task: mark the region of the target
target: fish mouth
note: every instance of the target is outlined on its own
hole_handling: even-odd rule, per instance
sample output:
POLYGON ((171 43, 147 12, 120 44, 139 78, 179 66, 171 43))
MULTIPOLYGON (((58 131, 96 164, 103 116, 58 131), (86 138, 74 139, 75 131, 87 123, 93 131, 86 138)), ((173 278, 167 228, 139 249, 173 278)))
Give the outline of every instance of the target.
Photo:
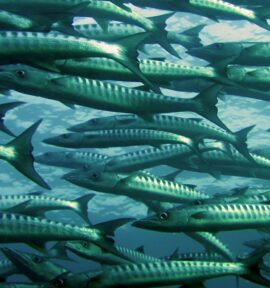
POLYGON ((1 248, 1 250, 6 257, 13 263, 16 265, 23 266, 31 266, 29 261, 27 261, 27 256, 21 254, 20 256, 18 253, 11 249, 7 248, 1 248))
POLYGON ((69 131, 74 132, 82 132, 82 130, 80 130, 84 127, 80 124, 76 125, 74 125, 66 129, 69 131))
POLYGON ((59 144, 56 138, 57 137, 51 137, 49 138, 43 139, 42 142, 50 145, 54 145, 59 146, 59 144))
POLYGON ((199 47, 195 48, 192 48, 185 52, 192 56, 199 58, 205 59, 208 60, 210 56, 208 52, 207 54, 207 50, 203 47, 199 47))
POLYGON ((78 173, 70 172, 66 174, 65 174, 60 178, 63 179, 69 182, 73 183, 77 183, 78 181, 78 175, 79 175, 78 173))
POLYGON ((130 225, 137 228, 146 229, 153 230, 157 230, 155 229, 154 228, 154 222, 148 219, 143 219, 135 221, 130 225))

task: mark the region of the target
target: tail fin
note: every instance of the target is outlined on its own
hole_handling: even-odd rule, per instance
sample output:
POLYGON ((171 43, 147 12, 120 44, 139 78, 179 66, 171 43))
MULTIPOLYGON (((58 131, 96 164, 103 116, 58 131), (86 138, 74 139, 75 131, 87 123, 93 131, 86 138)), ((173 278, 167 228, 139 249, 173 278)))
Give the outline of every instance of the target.
POLYGON ((269 253, 269 249, 267 249, 264 247, 260 247, 251 253, 250 253, 248 257, 242 261, 245 264, 249 271, 250 272, 242 276, 242 277, 250 281, 258 284, 263 286, 270 287, 270 281, 262 276, 260 269, 264 268, 263 262, 263 258, 265 254, 269 253))
POLYGON ((216 105, 218 101, 218 94, 223 86, 216 84, 203 91, 197 96, 193 98, 197 105, 195 106, 198 108, 193 111, 195 112, 212 122, 218 126, 226 130, 226 131, 230 131, 226 126, 219 118, 217 114, 218 112, 216 105))
POLYGON ((114 43, 118 44, 123 50, 124 53, 120 54, 122 55, 112 53, 111 56, 114 60, 121 64, 128 69, 133 72, 136 76, 140 78, 142 82, 146 85, 152 90, 157 93, 160 93, 160 88, 156 85, 150 82, 147 78, 141 71, 139 67, 139 63, 137 59, 138 55, 138 50, 137 52, 138 46, 151 34, 143 32, 145 33, 140 33, 123 38, 115 42, 114 43))
POLYGON ((201 40, 199 36, 199 34, 206 26, 206 24, 201 24, 186 30, 179 33, 180 34, 193 37, 192 38, 192 42, 191 40, 188 44, 188 42, 178 43, 182 45, 187 49, 189 49, 197 47, 202 47, 201 40))
POLYGON ((39 120, 31 126, 21 134, 7 144, 6 143, 5 147, 14 149, 15 153, 14 157, 6 159, 6 160, 25 176, 30 179, 34 182, 42 187, 48 189, 52 189, 48 185, 39 175, 34 168, 33 164, 34 160, 32 153, 33 149, 31 142, 32 137, 42 120, 39 120))
POLYGON ((5 126, 4 121, 5 114, 10 110, 15 108, 19 106, 20 105, 24 104, 24 102, 19 102, 19 101, 17 102, 12 102, 8 103, 0 104, 0 130, 7 134, 11 136, 14 136, 14 134, 5 126))
POLYGON ((172 55, 180 59, 182 59, 181 58, 177 52, 169 42, 168 39, 168 33, 165 28, 166 28, 166 20, 171 17, 174 13, 175 12, 172 12, 161 15, 152 17, 149 18, 154 22, 155 28, 152 32, 151 30, 151 37, 153 37, 157 42, 160 46, 172 55))
POLYGON ((239 152, 240 153, 251 162, 255 162, 254 158, 250 155, 247 145, 246 140, 247 142, 247 136, 250 131, 256 126, 254 125, 247 127, 235 133, 235 135, 237 139, 237 143, 234 144, 234 146, 239 152))
POLYGON ((85 222, 89 223, 88 212, 88 202, 96 195, 94 194, 87 194, 73 200, 77 204, 76 206, 76 210, 85 222))

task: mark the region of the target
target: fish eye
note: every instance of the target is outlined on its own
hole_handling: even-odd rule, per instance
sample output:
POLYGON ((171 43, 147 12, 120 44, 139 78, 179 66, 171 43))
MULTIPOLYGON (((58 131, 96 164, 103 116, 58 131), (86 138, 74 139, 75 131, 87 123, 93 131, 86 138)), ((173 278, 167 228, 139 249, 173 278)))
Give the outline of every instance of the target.
POLYGON ((223 46, 223 44, 221 43, 216 43, 215 46, 217 49, 221 49, 223 46))
POLYGON ((40 256, 36 255, 35 254, 32 258, 32 260, 36 263, 41 263, 42 262, 42 258, 40 256))
POLYGON ((61 136, 65 139, 66 139, 70 138, 70 134, 64 134, 61 136))
POLYGON ((91 172, 90 176, 93 180, 97 180, 99 177, 100 176, 98 172, 94 171, 92 172, 91 172))
POLYGON ((53 281, 53 285, 58 288, 61 288, 65 286, 65 280, 63 279, 56 279, 53 281))
POLYGON ((95 125, 99 122, 98 121, 96 118, 91 119, 89 122, 91 123, 89 124, 95 125))
POLYGON ((200 205, 204 203, 200 200, 195 200, 194 203, 194 205, 200 205))
POLYGON ((82 244, 83 247, 85 248, 89 248, 90 245, 89 242, 84 241, 82 244))
POLYGON ((20 78, 24 78, 26 75, 26 71, 22 70, 17 70, 16 72, 16 76, 20 78))
POLYGON ((167 220, 169 215, 168 214, 167 212, 162 212, 159 216, 160 219, 163 220, 167 220))

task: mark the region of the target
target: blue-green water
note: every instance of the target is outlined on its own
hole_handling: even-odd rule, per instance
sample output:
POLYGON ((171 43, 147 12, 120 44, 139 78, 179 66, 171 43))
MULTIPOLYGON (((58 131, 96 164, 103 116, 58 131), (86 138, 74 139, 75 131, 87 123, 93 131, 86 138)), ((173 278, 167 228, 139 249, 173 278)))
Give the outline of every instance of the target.
MULTIPOLYGON (((57 151, 62 149, 43 144, 40 140, 65 132, 69 126, 85 121, 92 117, 105 116, 114 114, 109 112, 79 107, 73 110, 55 101, 45 99, 13 92, 10 97, 2 96, 1 102, 8 102, 14 100, 25 101, 26 104, 7 114, 6 119, 7 126, 17 135, 38 119, 43 118, 43 121, 34 136, 33 141, 35 155, 48 151, 57 151)), ((246 98, 227 95, 224 101, 219 100, 218 107, 220 117, 233 132, 256 123, 256 126, 249 135, 248 141, 249 147, 256 148, 268 147, 270 136, 268 132, 270 107, 267 102, 246 98)), ((209 24, 200 34, 203 44, 222 41, 270 41, 270 33, 245 21, 222 21, 216 24, 205 18, 183 13, 177 13, 167 21, 170 29, 181 31, 201 23, 209 24)), ((203 246, 182 234, 169 234, 140 230, 127 225, 117 230, 115 239, 117 244, 132 248, 144 245, 146 254, 158 256, 169 256, 178 246, 180 252, 203 251, 203 246)), ((132 201, 126 197, 103 195, 99 193, 89 204, 89 215, 93 223, 97 223, 115 218, 128 217, 143 218, 146 214, 146 207, 138 202, 132 201)), ((218 180, 206 174, 198 173, 184 172, 178 177, 181 182, 197 185, 200 190, 209 194, 224 192, 230 189, 249 185, 253 187, 269 187, 269 181, 260 179, 223 176, 218 180)), ((66 169, 35 164, 37 170, 53 189, 49 191, 44 191, 44 195, 50 195, 72 199, 89 191, 72 185, 61 179, 62 175, 66 173, 66 169)), ((23 194, 39 190, 41 189, 24 177, 5 162, 0 162, 0 168, 1 194, 23 194)), ((242 243, 247 240, 259 238, 260 234, 254 231, 242 231, 238 232, 219 232, 219 236, 236 255, 250 251, 242 243)), ((178 60, 156 46, 147 47, 148 56, 162 56, 173 62, 197 65, 206 65, 204 61, 196 59, 186 54, 184 48, 176 45, 175 47, 183 59, 178 60)), ((80 218, 73 212, 48 212, 47 217, 69 223, 81 223, 80 218)), ((206 282, 206 287, 236 287, 235 277, 226 277, 206 282)), ((72 269, 77 272, 97 268, 98 264, 70 255, 79 262, 72 264, 72 269)), ((91 149, 91 151, 115 155, 131 149, 112 148, 114 149, 91 149)), ((255 284, 240 279, 240 287, 255 287, 255 284)), ((147 16, 154 15, 157 11, 150 9, 139 12, 147 16)), ((1 134, 1 143, 5 143, 10 140, 9 136, 1 134)), ((197 115, 190 113, 181 113, 181 116, 197 117, 197 115)), ((164 167, 156 169, 164 171, 169 167, 164 167)), ((59 262, 70 267, 71 263, 59 262)), ((184 94, 192 97, 196 93, 184 94)), ((144 53, 140 57, 148 57, 144 53)), ((178 96, 183 94, 177 91, 178 96)))

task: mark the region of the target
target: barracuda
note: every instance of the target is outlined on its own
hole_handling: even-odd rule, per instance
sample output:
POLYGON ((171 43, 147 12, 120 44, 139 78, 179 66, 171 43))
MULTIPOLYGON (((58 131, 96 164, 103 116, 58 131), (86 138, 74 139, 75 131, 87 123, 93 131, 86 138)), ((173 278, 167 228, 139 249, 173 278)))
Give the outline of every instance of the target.
POLYGON ((72 183, 92 190, 119 195, 123 195, 143 201, 148 199, 160 201, 180 203, 189 203, 197 199, 208 199, 210 196, 184 185, 182 185, 176 182, 166 180, 144 172, 136 172, 129 175, 110 172, 102 172, 96 169, 85 171, 73 171, 63 176, 64 179, 72 183))
POLYGON ((226 68, 227 72, 226 73, 228 78, 234 82, 242 86, 253 89, 263 90, 269 90, 270 86, 270 69, 268 66, 262 67, 264 66, 259 67, 249 66, 244 66, 230 65, 226 68))
POLYGON ((35 254, 31 254, 17 251, 7 248, 2 248, 1 250, 8 259, 16 266, 18 270, 26 276, 33 281, 42 282, 48 282, 63 274, 68 273, 68 270, 54 263, 46 258, 35 254))
POLYGON ((82 133, 67 133, 57 136, 45 139, 43 142, 48 144, 62 147, 77 148, 99 148, 120 147, 127 146, 148 145, 158 147, 163 144, 183 144, 188 146, 196 151, 196 146, 192 139, 186 137, 181 135, 174 134, 169 132, 145 129, 112 129, 110 130, 106 130, 94 131, 82 133))
POLYGON ((130 2, 136 5, 146 7, 153 7, 159 9, 163 9, 173 11, 177 11, 193 13, 199 15, 207 17, 215 21, 218 21, 218 19, 239 20, 246 20, 259 26, 269 31, 269 26, 267 23, 267 16, 269 16, 269 11, 265 11, 265 9, 256 9, 252 10, 252 7, 248 7, 248 8, 235 5, 231 3, 233 1, 211 0, 187 0, 179 1, 175 0, 171 1, 159 1, 131 0, 127 1, 119 0, 115 0, 114 3, 130 2))
POLYGON ((217 105, 217 96, 221 88, 221 85, 214 85, 193 98, 189 99, 172 96, 167 96, 151 92, 147 92, 101 81, 78 77, 64 76, 60 74, 53 73, 49 73, 23 65, 5 65, 0 71, 0 81, 10 89, 14 89, 21 92, 43 97, 60 101, 68 105, 76 105, 112 111, 135 113, 146 119, 151 119, 153 114, 158 113, 189 111, 197 113, 218 125, 226 129, 226 127, 218 117, 217 105))
POLYGON ((226 244, 221 241, 215 234, 207 232, 186 232, 188 233, 184 233, 187 235, 198 242, 205 247, 205 249, 209 251, 213 251, 218 254, 223 256, 223 258, 231 261, 235 258, 233 254, 226 244))
POLYGON ((66 13, 72 14, 83 17, 93 17, 103 29, 107 29, 109 20, 114 20, 136 25, 151 33, 152 37, 154 37, 156 42, 160 44, 165 49, 170 53, 177 57, 178 55, 174 48, 170 44, 167 39, 167 31, 165 30, 167 17, 168 19, 173 13, 148 18, 144 17, 127 6, 122 6, 120 7, 108 1, 97 1, 93 0, 89 1, 75 0, 63 1, 65 0, 57 1, 48 1, 40 0, 38 1, 28 0, 22 1, 11 1, 11 3, 4 2, 0 4, 0 7, 14 11, 19 11, 23 8, 29 7, 30 10, 41 14, 53 12, 53 14, 58 13, 62 15, 66 13))
MULTIPOLYGON (((210 80, 216 83, 220 83, 228 85, 235 85, 237 84, 225 77, 223 72, 227 63, 218 63, 212 67, 208 66, 196 66, 177 64, 171 62, 152 59, 148 59, 144 60, 140 60, 139 65, 140 69, 145 76, 153 82, 166 87, 171 87, 171 81, 199 78, 210 80)), ((99 78, 101 79, 116 80, 121 81, 125 78, 125 81, 139 81, 140 79, 130 72, 130 71, 113 60, 104 58, 84 58, 80 59, 60 60, 55 61, 55 64, 58 69, 64 73, 72 75, 76 74, 76 75, 88 78, 94 77, 95 79, 99 78)), ((230 63, 230 59, 224 61, 230 63)))
POLYGON ((188 253, 178 253, 171 259, 169 260, 187 260, 192 261, 190 260, 198 261, 217 262, 225 262, 223 257, 220 255, 216 253, 204 252, 192 252, 188 253))
MULTIPOLYGON (((202 154, 202 158, 204 159, 205 163, 202 163, 200 159, 193 155, 193 156, 188 159, 184 159, 181 164, 178 164, 178 168, 187 170, 204 172, 209 173, 209 166, 215 171, 220 174, 237 176, 244 177, 252 177, 265 179, 269 179, 269 175, 270 161, 269 159, 260 155, 254 153, 250 153, 251 157, 255 160, 252 162, 250 162, 240 154, 236 151, 232 151, 232 153, 230 156, 226 155, 223 151, 217 150, 213 150, 211 151, 207 151, 202 154), (204 165, 206 163, 209 165, 204 165)), ((176 167, 174 161, 172 166, 176 167)))
POLYGON ((262 204, 244 204, 236 203, 234 204, 207 204, 174 208, 172 209, 154 216, 137 221, 133 224, 134 226, 146 229, 171 232, 205 231, 212 232, 237 230, 248 229, 261 229, 269 227, 270 217, 270 205, 262 204))
POLYGON ((270 42, 228 42, 224 43, 220 42, 218 43, 214 43, 200 48, 196 48, 190 49, 187 53, 193 56, 197 57, 202 58, 210 62, 214 62, 222 60, 231 57, 231 63, 235 64, 244 65, 248 65, 263 66, 270 65, 269 55, 270 55, 270 42))
MULTIPOLYGON (((104 233, 97 226, 92 228, 85 226, 78 226, 54 221, 36 217, 19 215, 1 212, 0 215, 0 239, 1 243, 18 243, 20 242, 31 243, 35 242, 41 245, 47 241, 56 241, 77 240, 93 242, 104 249, 113 252, 115 251, 111 239, 106 237, 104 233)), ((126 218, 127 219, 114 220, 103 223, 101 227, 108 230, 110 234, 118 227, 126 223, 131 220, 126 218)))
POLYGON ((157 262, 162 260, 158 258, 151 256, 145 254, 141 252, 127 248, 119 246, 114 246, 120 253, 124 255, 124 259, 111 253, 106 253, 96 245, 85 242, 69 242, 66 244, 66 248, 77 254, 82 257, 99 262, 103 265, 114 265, 130 263, 134 262, 134 263, 157 262))
POLYGON ((56 69, 53 64, 47 63, 57 59, 79 58, 86 57, 107 57, 115 60, 134 72, 147 86, 156 91, 160 91, 156 87, 152 85, 139 69, 136 58, 138 57, 137 46, 147 37, 147 33, 138 34, 120 40, 114 43, 109 43, 101 41, 93 40, 81 37, 69 36, 64 34, 58 33, 26 32, 8 31, 0 32, 0 44, 2 48, 0 52, 0 63, 4 64, 17 63, 19 62, 32 64, 38 67, 43 67, 51 69, 56 69))
POLYGON ((269 286, 269 281, 261 275, 258 266, 259 266, 257 258, 254 262, 253 258, 250 262, 219 262, 197 261, 170 261, 120 265, 106 268, 100 275, 92 278, 89 282, 89 287, 97 288, 100 287, 146 287, 161 286, 186 284, 191 285, 199 284, 208 279, 230 275, 240 276, 253 282, 268 286, 269 286))
POLYGON ((18 205, 23 204, 27 202, 23 207, 21 213, 29 215, 38 216, 42 215, 46 212, 51 210, 66 209, 70 209, 78 213, 87 223, 89 222, 87 209, 88 207, 88 202, 95 196, 92 194, 85 195, 73 200, 67 200, 54 197, 51 197, 40 195, 40 193, 32 193, 24 195, 6 195, 0 196, 0 210, 7 210, 12 211, 12 206, 16 209, 18 205))
POLYGON ((84 151, 57 151, 53 152, 47 152, 43 154, 39 155, 35 157, 35 162, 47 165, 67 168, 78 169, 89 169, 97 164, 104 165, 110 158, 109 156, 101 154, 84 151))
POLYGON ((120 129, 118 128, 127 129, 152 129, 166 131, 177 134, 180 134, 192 138, 196 142, 202 139, 214 139, 227 142, 231 144, 242 154, 249 159, 250 157, 246 142, 248 133, 255 126, 251 126, 234 133, 207 124, 199 119, 189 118, 185 118, 174 116, 158 114, 159 115, 153 115, 152 122, 146 121, 135 115, 119 115, 95 118, 89 120, 80 124, 70 127, 69 130, 77 132, 98 131, 102 129, 120 129))
POLYGON ((39 175, 34 168, 33 163, 33 158, 32 154, 33 148, 31 141, 33 135, 42 120, 39 120, 23 132, 18 136, 6 144, 0 144, 0 159, 4 160, 11 164, 11 165, 25 176, 37 184, 46 189, 51 189, 48 185, 39 175))
MULTIPOLYGON (((185 234, 191 238, 196 241, 204 247, 206 251, 213 251, 229 261, 233 261, 235 257, 226 244, 221 241, 215 234, 207 232, 186 232, 185 234)), ((155 213, 162 213, 162 212, 173 208, 172 204, 171 203, 161 202, 156 202, 154 206, 153 205, 153 201, 144 201, 144 204, 155 213), (163 205, 165 204, 171 204, 169 205, 163 205)), ((150 214, 148 213, 148 215, 152 215, 150 214)))
POLYGON ((130 152, 115 156, 111 157, 107 162, 104 167, 104 171, 113 172, 111 171, 124 172, 124 173, 131 172, 141 170, 163 164, 171 163, 174 159, 175 162, 179 161, 185 157, 193 155, 194 153, 190 148, 185 145, 181 144, 164 145, 158 149, 159 148, 151 148, 130 152))
POLYGON ((14 136, 14 134, 8 129, 4 123, 4 120, 6 113, 13 109, 14 109, 19 106, 25 103, 23 102, 19 102, 20 101, 16 102, 12 102, 8 103, 0 104, 0 130, 5 133, 11 136, 14 136))
MULTIPOLYGON (((124 23, 110 23, 107 30, 105 32, 98 24, 77 24, 75 23, 73 27, 77 31, 86 37, 93 39, 104 41, 115 41, 123 37, 127 37, 127 36, 136 34, 144 31, 142 28, 132 25, 124 23)), ((179 44, 183 46, 188 49, 201 46, 201 41, 198 35, 205 26, 206 25, 198 25, 194 27, 181 32, 167 31, 167 37, 168 41, 172 44, 179 44)), ((144 44, 155 44, 156 40, 150 35, 149 37, 145 39, 144 44)))

